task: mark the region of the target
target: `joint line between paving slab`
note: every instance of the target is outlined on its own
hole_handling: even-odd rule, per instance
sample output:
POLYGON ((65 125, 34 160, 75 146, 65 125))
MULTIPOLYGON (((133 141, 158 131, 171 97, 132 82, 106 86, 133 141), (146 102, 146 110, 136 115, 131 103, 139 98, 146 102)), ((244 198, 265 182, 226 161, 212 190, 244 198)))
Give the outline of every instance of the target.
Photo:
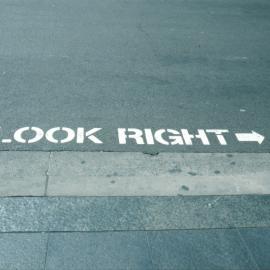
POLYGON ((50 237, 48 232, 45 233, 47 233, 47 237, 46 248, 45 253, 44 266, 44 270, 46 270, 47 264, 48 249, 49 243, 49 237, 50 237))
MULTIPOLYGON (((97 199, 110 197, 113 198, 146 198, 144 197, 151 198, 169 198, 182 197, 180 198, 192 197, 196 198, 203 197, 229 197, 250 196, 258 196, 262 197, 266 196, 270 196, 270 194, 254 194, 250 193, 248 194, 216 194, 196 195, 176 195, 170 196, 172 195, 151 195, 147 196, 141 195, 128 196, 124 195, 115 195, 111 196, 105 195, 98 196, 100 195, 93 195, 89 196, 87 195, 79 196, 75 195, 59 196, 60 195, 46 196, 43 195, 39 196, 31 196, 27 195, 27 196, 22 195, 10 196, 0 196, 0 199, 12 199, 21 198, 30 199, 37 198, 41 199, 54 198, 63 198, 67 199, 78 198, 84 199, 85 198, 99 198, 97 199)), ((215 200, 214 203, 217 201, 219 200, 215 200)))
POLYGON ((45 181, 45 185, 44 196, 47 196, 48 187, 49 181, 49 177, 50 165, 52 156, 52 152, 49 152, 48 165, 47 170, 45 172, 46 179, 45 181))
POLYGON ((137 229, 115 230, 117 229, 109 230, 90 230, 86 231, 76 230, 57 231, 53 230, 41 231, 11 231, 1 232, 0 230, 0 235, 3 234, 39 234, 43 233, 50 234, 54 234, 75 233, 86 233, 84 234, 91 233, 101 233, 122 232, 148 232, 154 231, 154 232, 175 231, 191 231, 220 230, 224 230, 253 229, 266 229, 270 230, 270 225, 265 225, 267 226, 252 226, 244 227, 240 226, 234 227, 233 226, 229 227, 212 227, 204 228, 206 227, 200 228, 179 228, 171 229, 173 228, 159 229, 137 229))
POLYGON ((92 153, 140 153, 145 155, 154 156, 152 157, 157 156, 160 154, 270 154, 270 150, 257 151, 253 151, 251 152, 247 150, 248 151, 229 151, 231 150, 225 151, 193 151, 175 151, 171 150, 171 151, 162 150, 154 152, 149 151, 149 152, 141 150, 131 150, 133 149, 125 150, 111 150, 89 149, 52 149, 50 148, 46 149, 42 149, 36 148, 38 149, 1 149, 0 152, 42 152, 42 153, 46 152, 48 153, 53 152, 57 153, 66 152, 92 153))

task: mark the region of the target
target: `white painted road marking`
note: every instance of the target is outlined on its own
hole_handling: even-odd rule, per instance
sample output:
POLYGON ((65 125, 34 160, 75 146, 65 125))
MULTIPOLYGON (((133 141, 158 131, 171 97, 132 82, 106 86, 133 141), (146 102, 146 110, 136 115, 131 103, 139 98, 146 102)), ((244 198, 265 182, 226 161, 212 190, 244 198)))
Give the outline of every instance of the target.
MULTIPOLYGON (((119 128, 118 131, 119 144, 126 145, 130 141, 138 145, 145 145, 157 143, 165 145, 194 145, 195 141, 200 143, 203 145, 211 145, 209 135, 210 134, 216 137, 217 140, 220 145, 228 145, 225 135, 226 134, 230 133, 228 129, 198 129, 196 133, 192 134, 186 129, 175 130, 173 129, 160 129, 153 131, 150 129, 124 128, 119 128)), ((264 136, 254 131, 251 133, 235 133, 236 136, 239 142, 258 142, 260 145, 264 140, 264 136)))
POLYGON ((260 144, 263 142, 265 137, 262 135, 254 131, 250 132, 252 133, 237 133, 235 134, 239 142, 258 142, 260 144))
POLYGON ((13 141, 10 139, 2 139, 2 143, 11 143, 13 141))
MULTIPOLYGON (((174 146, 185 145, 189 146, 201 144, 206 146, 218 144, 224 146, 228 145, 228 139, 232 139, 231 134, 235 134, 234 141, 236 136, 237 142, 254 142, 260 144, 265 140, 265 136, 258 133, 252 130, 250 133, 237 133, 231 132, 227 129, 197 129, 197 131, 192 132, 187 129, 158 129, 156 130, 148 128, 143 129, 133 128, 119 128, 115 131, 115 135, 118 136, 118 141, 119 145, 135 144, 138 145, 150 145, 159 144, 169 146, 174 146)), ((74 128, 74 129, 67 127, 54 127, 44 131, 42 128, 36 127, 23 127, 15 130, 13 137, 15 143, 28 144, 32 144, 45 140, 50 143, 57 144, 65 144, 73 142, 74 143, 81 144, 89 142, 93 144, 103 144, 102 135, 102 128, 96 128, 86 129, 82 127, 74 128)), ((12 139, 5 139, 0 140, 3 144, 12 143, 12 139)))

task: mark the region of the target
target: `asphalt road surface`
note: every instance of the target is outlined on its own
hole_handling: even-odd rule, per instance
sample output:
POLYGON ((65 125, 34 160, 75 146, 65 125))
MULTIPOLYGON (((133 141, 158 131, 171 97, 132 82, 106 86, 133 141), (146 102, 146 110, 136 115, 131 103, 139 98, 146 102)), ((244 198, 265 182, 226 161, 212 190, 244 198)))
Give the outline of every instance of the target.
POLYGON ((130 269, 269 269, 270 231, 270 183, 270 0, 0 0, 0 269, 40 270, 79 269, 130 269), (113 152, 99 154, 93 151, 113 152))
POLYGON ((54 127, 87 128, 103 128, 97 135, 104 144, 95 144, 89 140, 80 145, 74 141, 65 144, 53 143, 43 140, 31 144, 15 142, 7 143, 1 141, 0 150, 50 150, 103 151, 142 151, 153 153, 161 151, 176 152, 270 152, 270 50, 270 2, 266 0, 192 0, 188 1, 174 0, 169 1, 153 0, 83 0, 79 1, 73 0, 2 0, 0 6, 0 113, 1 139, 11 138, 15 131, 22 127, 39 127, 45 131, 54 127), (227 145, 222 145, 210 134, 210 145, 203 145, 200 140, 195 140, 193 145, 164 145, 159 143, 138 145, 130 141, 125 146, 118 143, 117 128, 160 129, 186 129, 194 135, 200 129, 225 129, 229 131, 226 135, 227 145), (265 137, 263 143, 238 141, 234 133, 249 133, 253 130, 265 137))

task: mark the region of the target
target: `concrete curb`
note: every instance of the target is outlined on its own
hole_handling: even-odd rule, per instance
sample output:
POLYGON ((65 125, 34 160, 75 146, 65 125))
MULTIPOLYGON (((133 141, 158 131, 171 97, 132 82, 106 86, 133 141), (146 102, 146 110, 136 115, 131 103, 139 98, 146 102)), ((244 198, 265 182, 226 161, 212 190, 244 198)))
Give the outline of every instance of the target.
POLYGON ((163 153, 153 156, 141 153, 71 152, 0 152, 0 196, 132 196, 161 196, 192 195, 230 195, 253 194, 270 194, 270 154, 242 154, 238 153, 232 154, 173 153, 163 153))

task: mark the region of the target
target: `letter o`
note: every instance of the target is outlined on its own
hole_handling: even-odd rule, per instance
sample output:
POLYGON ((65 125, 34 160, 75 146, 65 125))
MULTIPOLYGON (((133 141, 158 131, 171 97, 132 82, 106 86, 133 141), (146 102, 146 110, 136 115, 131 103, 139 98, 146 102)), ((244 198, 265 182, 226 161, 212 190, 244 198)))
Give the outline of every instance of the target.
POLYGON ((59 140, 55 139, 54 136, 55 132, 60 131, 65 131, 66 133, 66 138, 60 140, 60 143, 67 143, 71 141, 75 138, 75 134, 74 130, 71 129, 66 127, 61 128, 59 127, 54 127, 56 128, 52 128, 47 131, 45 136, 48 141, 54 143, 59 143, 59 140))
POLYGON ((29 143, 29 144, 37 142, 43 138, 44 134, 43 130, 41 128, 35 127, 25 127, 18 129, 14 134, 14 138, 17 142, 24 143, 29 143), (35 136, 32 138, 28 140, 24 139, 22 136, 25 131, 29 131, 30 130, 35 132, 35 136))

